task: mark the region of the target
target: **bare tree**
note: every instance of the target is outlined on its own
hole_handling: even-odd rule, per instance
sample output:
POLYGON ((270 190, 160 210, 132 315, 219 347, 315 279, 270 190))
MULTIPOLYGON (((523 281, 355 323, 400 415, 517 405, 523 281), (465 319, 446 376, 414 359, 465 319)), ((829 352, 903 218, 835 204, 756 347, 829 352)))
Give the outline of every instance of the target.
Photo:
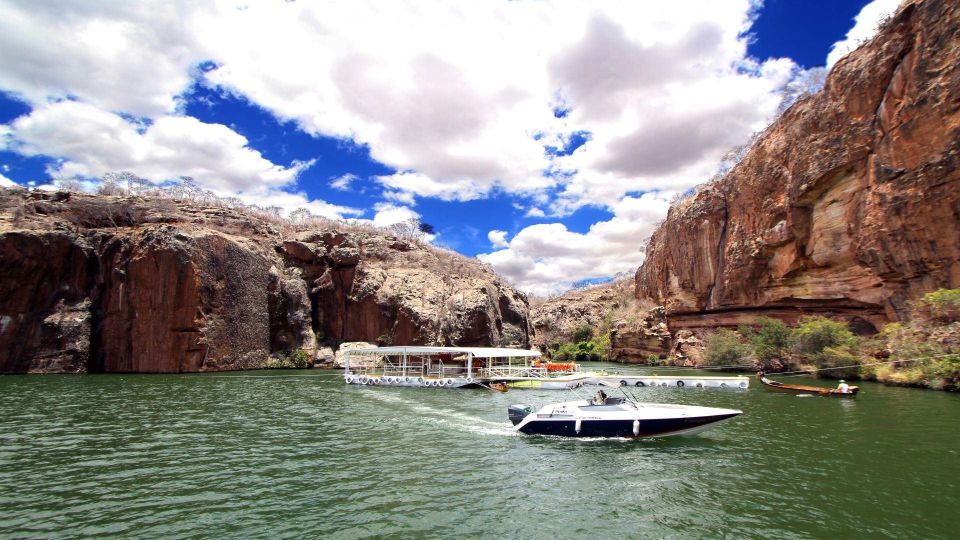
POLYGON ((308 210, 304 208, 300 208, 295 210, 290 213, 289 218, 292 224, 297 225, 301 225, 305 224, 313 218, 312 213, 308 210))
POLYGON ((60 191, 74 192, 77 193, 83 191, 83 186, 81 182, 73 178, 58 178, 53 181, 54 186, 60 191))
POLYGON ((428 236, 434 234, 434 227, 427 223, 422 222, 419 218, 410 218, 410 219, 389 225, 389 229, 399 236, 412 239, 423 240, 428 236))
POLYGON ((802 98, 808 96, 815 94, 821 90, 825 83, 827 72, 826 67, 817 67, 806 70, 802 69, 795 69, 791 80, 780 89, 781 100, 776 112, 776 117, 780 116, 796 102, 802 98))

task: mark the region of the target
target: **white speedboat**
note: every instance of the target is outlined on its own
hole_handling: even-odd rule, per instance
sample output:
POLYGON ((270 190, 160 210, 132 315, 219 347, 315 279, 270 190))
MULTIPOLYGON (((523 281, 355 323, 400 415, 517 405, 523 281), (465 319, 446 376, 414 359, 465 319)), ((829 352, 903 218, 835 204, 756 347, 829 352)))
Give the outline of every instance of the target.
POLYGON ((548 404, 538 410, 526 405, 510 405, 508 415, 516 430, 526 434, 577 437, 616 437, 620 438, 659 437, 678 435, 692 435, 705 431, 741 414, 740 410, 671 404, 647 403, 635 401, 626 397, 608 397, 603 400, 591 399, 548 404))

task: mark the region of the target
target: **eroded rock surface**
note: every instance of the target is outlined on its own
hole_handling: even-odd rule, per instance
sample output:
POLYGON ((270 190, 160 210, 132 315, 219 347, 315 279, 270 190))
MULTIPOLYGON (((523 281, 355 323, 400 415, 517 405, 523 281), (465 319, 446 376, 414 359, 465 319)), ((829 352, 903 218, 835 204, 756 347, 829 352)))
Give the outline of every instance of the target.
POLYGON ((671 337, 665 321, 665 314, 662 307, 651 308, 640 305, 633 296, 633 282, 628 280, 621 280, 569 292, 538 304, 531 309, 531 319, 534 332, 533 343, 542 350, 549 350, 552 345, 570 340, 572 332, 579 326, 588 325, 598 334, 609 330, 610 340, 609 358, 614 361, 631 363, 646 362, 650 356, 666 355, 671 349, 671 337))
POLYGON ((793 105, 761 138, 731 174, 675 206, 650 241, 645 262, 636 275, 636 295, 666 306, 671 329, 738 325, 765 314, 789 321, 809 312, 847 319, 858 331, 869 332, 888 321, 904 318, 909 300, 938 287, 960 287, 960 27, 960 3, 946 0, 928 0, 903 6, 871 42, 836 63, 822 91, 793 105))
POLYGON ((339 230, 332 224, 328 229, 289 234, 271 222, 240 211, 170 200, 31 192, 20 189, 0 189, 0 372, 189 372, 258 368, 272 354, 301 350, 311 353, 320 364, 333 362, 333 349, 350 340, 402 345, 529 346, 527 299, 476 260, 370 229, 339 230))

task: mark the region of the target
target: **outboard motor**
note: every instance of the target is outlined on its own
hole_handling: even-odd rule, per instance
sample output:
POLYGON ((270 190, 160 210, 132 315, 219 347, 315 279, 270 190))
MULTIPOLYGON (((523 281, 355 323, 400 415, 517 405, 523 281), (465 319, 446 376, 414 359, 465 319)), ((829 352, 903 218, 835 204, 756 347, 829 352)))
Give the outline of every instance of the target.
POLYGON ((517 425, 528 415, 533 412, 533 407, 527 405, 516 404, 508 406, 508 416, 513 425, 517 425))

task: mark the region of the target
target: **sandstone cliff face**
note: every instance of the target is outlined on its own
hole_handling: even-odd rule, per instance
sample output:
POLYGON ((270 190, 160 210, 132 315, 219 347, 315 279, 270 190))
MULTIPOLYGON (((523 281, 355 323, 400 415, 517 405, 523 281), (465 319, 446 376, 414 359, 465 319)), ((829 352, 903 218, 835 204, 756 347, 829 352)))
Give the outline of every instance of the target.
POLYGON ((289 237, 268 222, 237 211, 166 200, 41 193, 0 188, 0 372, 187 372, 258 368, 271 353, 300 350, 331 356, 329 348, 347 340, 402 344, 528 346, 529 340, 527 297, 506 286, 490 269, 461 256, 359 227, 303 232, 289 237))
POLYGON ((873 40, 836 64, 821 92, 794 105, 761 138, 741 163, 724 178, 670 209, 667 219, 650 240, 645 262, 636 275, 636 295, 665 305, 672 330, 749 322, 759 314, 790 320, 809 312, 845 318, 864 333, 905 315, 908 300, 937 287, 960 287, 960 33, 960 3, 946 0, 928 0, 904 6, 873 40))

